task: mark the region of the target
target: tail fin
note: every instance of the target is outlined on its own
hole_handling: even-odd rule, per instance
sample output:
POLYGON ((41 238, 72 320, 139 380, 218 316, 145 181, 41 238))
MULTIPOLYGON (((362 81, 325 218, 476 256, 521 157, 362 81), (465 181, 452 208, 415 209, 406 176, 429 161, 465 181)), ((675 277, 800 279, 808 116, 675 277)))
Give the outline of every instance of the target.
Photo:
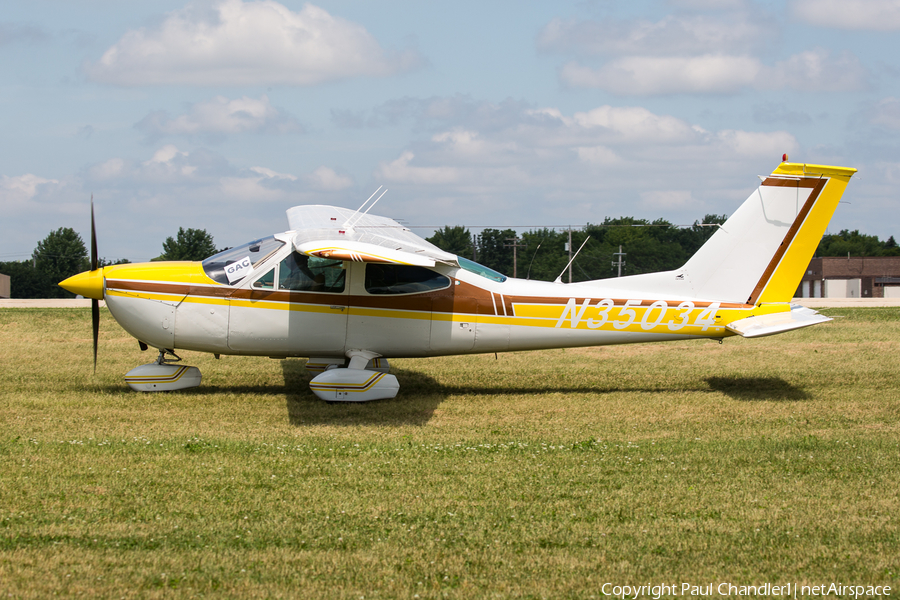
POLYGON ((785 162, 779 166, 680 270, 685 280, 689 281, 695 297, 716 301, 738 302, 754 305, 789 302, 796 290, 822 236, 850 179, 857 169, 785 162))

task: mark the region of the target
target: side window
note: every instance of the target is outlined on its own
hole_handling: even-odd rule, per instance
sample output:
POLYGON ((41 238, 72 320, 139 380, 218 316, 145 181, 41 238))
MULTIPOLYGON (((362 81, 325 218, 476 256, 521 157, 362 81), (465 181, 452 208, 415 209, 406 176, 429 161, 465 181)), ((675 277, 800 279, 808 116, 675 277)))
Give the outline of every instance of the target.
POLYGON ((450 278, 426 268, 417 266, 369 263, 366 266, 365 285, 366 291, 371 294, 399 294, 418 293, 446 288, 450 286, 450 278))
POLYGON ((252 287, 255 289, 274 289, 275 272, 275 268, 273 268, 258 279, 252 283, 252 287))
POLYGON ((344 290, 345 282, 345 272, 341 261, 308 256, 294 252, 283 260, 279 265, 278 290, 305 291, 339 293, 344 290))

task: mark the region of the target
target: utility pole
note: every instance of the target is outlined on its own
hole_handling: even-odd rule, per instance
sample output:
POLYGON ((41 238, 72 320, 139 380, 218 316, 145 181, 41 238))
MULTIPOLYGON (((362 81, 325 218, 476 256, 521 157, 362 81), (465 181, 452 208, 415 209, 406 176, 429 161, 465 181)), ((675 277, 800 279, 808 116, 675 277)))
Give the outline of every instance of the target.
POLYGON ((476 234, 472 232, 472 238, 473 256, 472 258, 473 262, 477 262, 477 241, 476 234))
POLYGON ((528 246, 525 244, 520 244, 521 240, 517 237, 512 238, 506 238, 506 241, 512 243, 504 244, 504 247, 512 247, 514 251, 514 263, 513 278, 517 278, 517 249, 520 247, 524 248, 528 246))
POLYGON ((617 261, 611 263, 613 267, 618 266, 618 277, 622 277, 622 267, 626 265, 625 260, 624 262, 623 257, 627 255, 627 253, 622 252, 622 245, 619 245, 619 252, 612 254, 618 257, 617 261))
POLYGON ((571 225, 568 230, 568 249, 569 259, 568 274, 569 284, 573 283, 572 282, 572 254, 573 250, 572 235, 571 225))

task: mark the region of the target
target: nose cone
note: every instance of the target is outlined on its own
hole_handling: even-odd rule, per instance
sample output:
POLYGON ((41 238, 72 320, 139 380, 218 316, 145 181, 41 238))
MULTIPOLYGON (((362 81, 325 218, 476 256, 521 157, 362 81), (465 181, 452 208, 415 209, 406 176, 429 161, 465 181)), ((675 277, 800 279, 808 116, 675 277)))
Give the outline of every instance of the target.
POLYGON ((58 284, 68 291, 85 297, 99 300, 103 300, 103 268, 92 271, 83 272, 68 278, 58 284))

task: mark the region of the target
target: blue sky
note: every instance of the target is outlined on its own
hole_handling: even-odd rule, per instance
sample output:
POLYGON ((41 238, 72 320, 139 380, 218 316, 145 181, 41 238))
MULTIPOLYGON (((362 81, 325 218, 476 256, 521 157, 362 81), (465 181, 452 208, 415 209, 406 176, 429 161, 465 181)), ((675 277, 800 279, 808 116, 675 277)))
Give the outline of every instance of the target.
POLYGON ((284 210, 298 204, 321 203, 356 208, 381 184, 389 190, 374 211, 414 226, 579 226, 611 216, 662 217, 683 225, 710 213, 730 214, 786 152, 793 160, 859 168, 829 230, 856 229, 885 238, 900 233, 896 183, 900 176, 900 41, 900 0, 860 0, 576 2, 437 2, 337 0, 314 3, 236 0, 147 2, 34 0, 5 4, 0 21, 0 100, 3 140, 0 150, 0 260, 25 260, 48 231, 68 225, 89 239, 89 197, 95 198, 101 257, 146 260, 161 253, 163 240, 182 227, 206 228, 221 248, 288 228, 284 210))

